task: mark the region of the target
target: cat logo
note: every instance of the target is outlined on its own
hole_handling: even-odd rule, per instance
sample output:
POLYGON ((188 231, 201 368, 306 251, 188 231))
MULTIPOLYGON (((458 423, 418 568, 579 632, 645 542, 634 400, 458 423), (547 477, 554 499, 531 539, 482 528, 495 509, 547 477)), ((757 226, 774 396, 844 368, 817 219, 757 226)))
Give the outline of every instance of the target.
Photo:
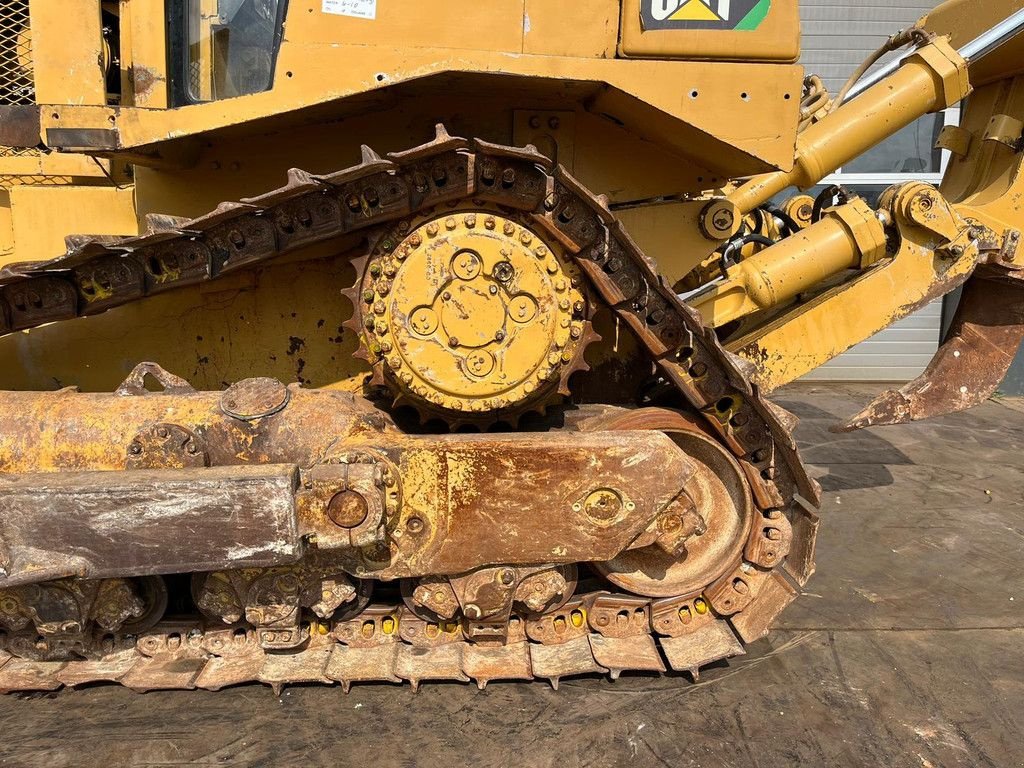
POLYGON ((641 17, 643 29, 648 30, 682 29, 733 30, 754 30, 760 25, 770 10, 772 0, 642 0, 641 17))

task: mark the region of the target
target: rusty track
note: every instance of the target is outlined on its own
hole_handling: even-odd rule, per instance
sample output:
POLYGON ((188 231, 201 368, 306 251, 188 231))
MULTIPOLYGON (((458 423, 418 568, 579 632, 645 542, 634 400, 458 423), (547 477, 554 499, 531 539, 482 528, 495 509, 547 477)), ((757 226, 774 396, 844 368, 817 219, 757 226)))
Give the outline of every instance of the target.
MULTIPOLYGON (((696 679, 702 666, 744 653, 741 638, 755 639, 764 628, 757 624, 729 622, 719 617, 702 597, 652 601, 600 591, 574 598, 561 608, 532 621, 514 616, 505 646, 465 641, 459 624, 434 624, 415 617, 406 607, 373 605, 353 620, 312 625, 310 643, 298 653, 270 653, 259 647, 253 630, 241 626, 210 630, 195 622, 164 622, 134 641, 101 641, 88 658, 69 660, 17 657, 0 650, 0 692, 51 690, 100 682, 118 683, 137 691, 176 689, 218 690, 233 685, 258 682, 272 686, 277 693, 288 683, 341 683, 347 692, 353 682, 409 682, 415 690, 424 680, 474 682, 482 689, 493 680, 547 680, 557 689, 560 678, 584 674, 608 674, 613 679, 628 671, 651 673, 688 672, 696 679)), ((796 596, 794 588, 776 574, 761 590, 762 600, 770 599, 780 610, 796 596)))
POLYGON ((500 647, 467 642, 460 631, 435 627, 432 639, 426 622, 384 606, 373 606, 353 622, 317 625, 307 650, 288 654, 263 652, 245 628, 207 631, 198 624, 164 625, 135 641, 126 637, 82 660, 46 660, 22 649, 0 650, 0 690, 47 689, 109 679, 137 689, 217 687, 256 679, 277 686, 289 682, 379 680, 475 679, 552 679, 584 672, 667 669, 688 670, 743 651, 741 643, 760 638, 813 572, 817 487, 807 475, 794 445, 789 416, 758 396, 737 358, 723 351, 712 331, 675 295, 600 200, 531 147, 520 149, 450 137, 441 126, 430 143, 383 159, 366 148, 361 165, 322 177, 293 169, 285 186, 263 196, 221 205, 209 214, 191 221, 154 217, 145 236, 122 239, 85 238, 71 242, 67 254, 50 262, 16 266, 0 271, 0 332, 5 333, 97 313, 174 288, 210 280, 308 245, 359 233, 368 237, 371 251, 413 215, 463 201, 479 201, 514 211, 560 242, 590 284, 590 294, 610 306, 646 348, 663 379, 673 386, 742 466, 764 525, 756 523, 741 562, 699 594, 655 601, 623 594, 590 595, 518 628, 520 640, 500 647), (781 541, 768 532, 776 530, 783 523, 788 533, 781 541))

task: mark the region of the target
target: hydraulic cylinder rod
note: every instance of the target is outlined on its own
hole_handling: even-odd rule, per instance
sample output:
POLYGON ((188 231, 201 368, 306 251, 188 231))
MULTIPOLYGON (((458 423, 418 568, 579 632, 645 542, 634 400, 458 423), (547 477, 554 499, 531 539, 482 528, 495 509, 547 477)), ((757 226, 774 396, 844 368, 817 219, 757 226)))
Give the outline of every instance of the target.
POLYGON ((970 91, 966 60, 943 38, 937 38, 908 57, 899 69, 823 119, 809 127, 798 137, 794 167, 789 171, 778 171, 752 177, 727 197, 743 214, 748 213, 791 186, 807 188, 926 114, 948 108, 965 98, 970 91))
POLYGON ((755 312, 783 304, 827 279, 848 269, 864 268, 875 262, 885 254, 885 230, 869 206, 859 198, 850 203, 833 209, 818 223, 744 260, 730 269, 726 280, 716 284, 707 292, 691 299, 691 303, 702 315, 708 324, 717 327, 755 312))

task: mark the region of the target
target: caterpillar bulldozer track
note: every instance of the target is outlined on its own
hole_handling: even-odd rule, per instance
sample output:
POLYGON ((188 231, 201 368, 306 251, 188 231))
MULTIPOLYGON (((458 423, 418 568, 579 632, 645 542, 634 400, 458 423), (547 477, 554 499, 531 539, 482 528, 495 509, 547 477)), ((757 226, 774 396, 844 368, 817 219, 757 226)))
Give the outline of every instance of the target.
POLYGON ((0 691, 44 690, 108 681, 139 690, 318 683, 531 680, 597 673, 689 671, 738 654, 766 633, 814 572, 818 492, 792 440, 795 419, 764 396, 941 295, 964 287, 950 334, 922 379, 881 397, 843 426, 853 429, 964 410, 995 392, 1024 336, 1019 176, 1024 120, 1020 4, 951 1, 879 51, 910 48, 895 66, 832 97, 799 67, 796 3, 633 0, 560 4, 523 0, 425 6, 402 2, 130 0, 76 4, 73 10, 19 0, 0 0, 0 189, 0 571, 0 691), (890 188, 874 206, 842 189, 795 195, 917 118, 968 98, 961 125, 939 139, 954 158, 941 189, 913 181, 890 188))

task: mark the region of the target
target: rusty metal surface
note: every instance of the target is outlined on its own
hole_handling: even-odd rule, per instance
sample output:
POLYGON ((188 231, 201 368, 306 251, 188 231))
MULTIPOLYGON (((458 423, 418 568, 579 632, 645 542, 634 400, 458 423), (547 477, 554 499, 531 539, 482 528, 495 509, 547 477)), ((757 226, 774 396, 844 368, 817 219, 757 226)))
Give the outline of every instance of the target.
MULTIPOLYGON (((255 404, 234 411, 219 393, 197 393, 153 365, 134 372, 117 396, 58 393, 5 393, 2 410, 28 418, 0 420, 2 472, 123 470, 139 435, 156 436, 153 453, 172 463, 197 454, 212 466, 276 462, 300 467, 300 494, 309 493, 308 519, 349 533, 323 538, 348 576, 391 578, 449 574, 458 612, 438 622, 358 596, 349 616, 346 582, 324 570, 309 583, 272 569, 243 585, 233 564, 220 564, 217 598, 193 586, 220 624, 245 616, 235 643, 226 644, 203 620, 155 627, 137 645, 140 658, 119 680, 132 689, 219 687, 254 678, 277 688, 288 682, 327 681, 335 668, 344 686, 355 680, 478 680, 524 676, 527 652, 532 675, 552 680, 593 671, 656 670, 667 640, 690 670, 742 648, 729 622, 744 615, 750 626, 767 624, 784 600, 758 596, 778 578, 805 578, 813 568, 814 515, 801 499, 816 500, 818 490, 803 468, 785 420, 751 388, 745 368, 678 298, 609 212, 606 204, 537 152, 451 138, 440 128, 434 142, 383 159, 366 149, 361 166, 323 177, 293 170, 285 188, 222 207, 193 221, 154 222, 154 230, 136 239, 78 239, 65 256, 46 265, 16 266, 2 271, 5 332, 99 311, 179 286, 208 280, 304 246, 360 231, 368 238, 371 261, 356 261, 365 274, 390 279, 386 259, 372 275, 373 253, 392 252, 391 232, 412 232, 416 218, 450 232, 481 225, 496 205, 516 212, 512 232, 520 245, 546 243, 541 262, 557 249, 552 292, 527 291, 539 304, 554 301, 577 351, 549 364, 554 378, 577 368, 591 307, 605 307, 638 341, 654 369, 693 415, 627 416, 602 406, 581 406, 562 429, 508 434, 409 435, 362 398, 340 392, 310 392, 293 385, 282 408, 279 385, 248 382, 239 392, 255 404), (662 560, 642 574, 643 591, 678 602, 654 612, 651 598, 605 591, 569 598, 576 576, 541 584, 540 613, 519 614, 518 585, 553 568, 596 558, 611 562, 630 546, 682 558, 710 531, 727 543, 707 564, 682 578, 666 577, 662 560), (106 282, 95 292, 98 269, 110 270, 112 259, 141 269, 144 284, 106 282), (705 478, 730 465, 732 492, 703 491, 689 482, 700 464, 705 478), (681 429, 715 449, 715 461, 665 434, 681 429), (725 533, 707 510, 728 496, 735 511, 725 533), (587 300, 582 310, 557 298, 560 275, 587 300), (441 202, 460 212, 461 220, 431 218, 429 208, 441 202), (148 375, 166 390, 143 395, 148 375), (366 464, 359 478, 336 465, 366 464), (619 419, 611 428, 596 427, 597 417, 619 419), (717 626, 716 643, 699 640, 717 626)), ((89 661, 110 678, 125 658, 96 647, 89 661)), ((509 259, 510 268, 483 260, 488 280, 512 279, 528 262, 509 259)), ((381 331, 364 316, 356 331, 372 355, 381 331)), ((372 308, 392 291, 376 280, 372 308)), ((63 668, 69 679, 84 680, 89 671, 63 668)), ((0 689, 23 684, 18 677, 5 682, 0 667, 0 689)), ((316 545, 328 529, 315 527, 309 543, 316 545)), ((452 271, 475 266, 451 261, 452 271)), ((502 407, 483 400, 480 411, 502 407)), ((382 375, 374 383, 398 387, 382 375)))
POLYGON ((978 271, 966 282, 959 305, 948 333, 935 356, 923 374, 900 389, 886 391, 839 427, 840 431, 850 431, 867 427, 900 424, 967 410, 980 404, 992 396, 1003 381, 1024 340, 1024 276, 1020 272, 996 271, 989 268, 978 271))
POLYGON ((40 108, 35 105, 2 105, 0 109, 0 145, 20 148, 37 147, 41 142, 41 135, 39 117, 40 108))
POLYGON ((642 409, 617 418, 593 421, 589 427, 649 429, 665 432, 695 462, 698 469, 686 486, 687 496, 703 526, 703 532, 686 540, 684 554, 680 557, 653 547, 632 549, 609 561, 596 563, 597 570, 614 584, 628 591, 653 597, 666 597, 691 594, 699 591, 739 564, 752 533, 760 540, 761 531, 754 531, 754 508, 747 480, 739 466, 720 445, 695 423, 679 414, 655 409, 642 409))
POLYGON ((284 408, 288 403, 290 396, 288 388, 276 379, 261 377, 236 383, 227 389, 221 397, 221 406, 226 414, 240 420, 249 421, 270 416, 284 408))
POLYGON ((298 559, 302 551, 294 508, 295 467, 273 464, 188 470, 137 470, 112 473, 91 471, 4 476, 0 480, 0 533, 9 551, 8 575, 0 580, 0 587, 67 577, 97 578, 205 571, 229 562, 238 567, 260 567, 298 559))
POLYGON ((6 549, 10 584, 30 579, 176 573, 283 564, 300 557, 308 536, 318 550, 337 550, 339 564, 350 573, 387 579, 462 572, 503 563, 569 563, 613 558, 638 538, 679 495, 695 470, 685 452, 659 431, 606 431, 408 436, 394 429, 352 430, 370 404, 345 393, 296 393, 287 407, 255 423, 221 414, 219 394, 194 392, 104 396, 65 393, 11 393, 22 413, 45 414, 40 421, 0 421, 0 439, 8 448, 8 473, 0 477, 0 536, 6 549), (10 471, 33 465, 55 471, 15 474, 10 471), (103 425, 97 434, 82 431, 84 415, 91 424, 103 425), (302 441, 293 440, 293 426, 303 430, 302 441), (162 421, 172 413, 185 425, 162 421))

